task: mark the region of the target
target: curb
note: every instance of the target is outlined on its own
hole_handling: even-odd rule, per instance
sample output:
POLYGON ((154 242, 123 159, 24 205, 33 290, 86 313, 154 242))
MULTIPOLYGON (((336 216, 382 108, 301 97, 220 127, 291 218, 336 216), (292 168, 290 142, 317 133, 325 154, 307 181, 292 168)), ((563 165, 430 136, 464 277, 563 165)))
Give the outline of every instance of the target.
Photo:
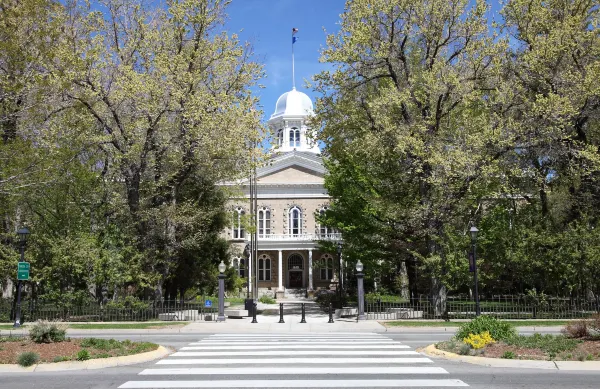
POLYGON ((531 360, 522 360, 467 356, 460 355, 437 349, 434 343, 426 347, 418 349, 417 351, 427 356, 440 358, 453 361, 458 361, 488 367, 516 368, 535 369, 547 369, 567 371, 600 371, 600 361, 553 361, 531 360))
POLYGON ((97 359, 93 359, 86 361, 70 361, 38 364, 30 367, 23 367, 16 364, 4 364, 0 365, 0 373, 14 373, 37 372, 70 371, 68 370, 92 370, 110 367, 116 367, 148 362, 166 356, 174 351, 160 345, 156 350, 148 352, 132 355, 97 359))

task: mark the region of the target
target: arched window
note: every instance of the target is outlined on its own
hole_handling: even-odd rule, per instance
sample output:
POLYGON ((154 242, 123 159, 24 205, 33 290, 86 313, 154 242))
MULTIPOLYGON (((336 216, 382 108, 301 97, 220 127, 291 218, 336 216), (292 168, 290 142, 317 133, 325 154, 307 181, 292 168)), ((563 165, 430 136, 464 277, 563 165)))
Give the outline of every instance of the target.
POLYGON ((289 134, 289 139, 290 147, 300 147, 300 130, 294 127, 290 129, 289 134))
POLYGON ((323 280, 332 280, 333 278, 333 260, 332 256, 328 254, 324 254, 321 258, 319 263, 320 267, 320 279, 323 280))
POLYGON ((293 254, 288 257, 288 270, 293 270, 291 269, 298 270, 302 270, 303 268, 304 261, 302 256, 298 254, 293 254))
POLYGON ((283 147, 283 129, 279 129, 277 132, 277 145, 281 147, 282 145, 283 147))
POLYGON ((288 221, 289 230, 288 234, 296 236, 302 234, 302 212, 300 208, 295 206, 289 210, 288 221))
POLYGON ((242 207, 238 207, 234 209, 232 219, 232 239, 244 239, 245 235, 243 224, 243 217, 246 213, 242 207))
POLYGON ((239 265, 237 268, 238 274, 240 278, 245 278, 246 274, 246 260, 243 258, 239 258, 239 265))
POLYGON ((270 281, 271 279, 271 260, 266 254, 262 254, 264 255, 259 256, 258 262, 259 280, 260 281, 270 281))
POLYGON ((259 237, 264 237, 271 234, 271 210, 267 207, 261 207, 258 212, 258 233, 259 237))
MULTIPOLYGON (((329 228, 325 225, 321 223, 320 222, 318 226, 319 230, 319 234, 321 238, 325 238, 328 234, 332 232, 330 228, 329 228)), ((319 216, 323 218, 328 208, 327 206, 323 206, 319 211, 319 216)))

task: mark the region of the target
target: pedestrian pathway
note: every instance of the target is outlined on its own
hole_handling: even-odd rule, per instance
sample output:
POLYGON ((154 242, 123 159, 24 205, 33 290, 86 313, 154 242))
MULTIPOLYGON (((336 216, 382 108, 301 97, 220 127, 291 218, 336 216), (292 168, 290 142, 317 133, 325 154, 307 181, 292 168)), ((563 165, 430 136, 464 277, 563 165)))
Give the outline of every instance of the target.
POLYGON ((431 388, 464 387, 469 385, 458 379, 449 377, 449 372, 440 367, 432 366, 433 361, 399 342, 377 333, 336 333, 290 334, 225 333, 212 335, 180 349, 166 358, 157 362, 155 368, 146 369, 139 373, 140 380, 126 382, 118 387, 124 389, 166 388, 384 388, 424 387, 431 388))

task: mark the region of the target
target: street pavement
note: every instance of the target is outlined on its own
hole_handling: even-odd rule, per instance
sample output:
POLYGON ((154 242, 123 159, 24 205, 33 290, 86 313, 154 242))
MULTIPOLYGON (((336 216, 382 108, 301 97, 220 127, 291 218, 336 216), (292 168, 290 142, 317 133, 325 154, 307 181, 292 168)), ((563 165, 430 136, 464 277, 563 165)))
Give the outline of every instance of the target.
MULTIPOLYGON (((292 364, 243 364, 169 365, 154 361, 131 366, 109 368, 97 370, 79 370, 60 372, 5 373, 0 374, 0 389, 63 389, 67 388, 88 389, 116 389, 128 382, 141 381, 195 381, 199 380, 224 381, 251 381, 282 380, 298 382, 308 380, 364 381, 367 388, 374 387, 370 381, 393 379, 433 380, 446 379, 459 380, 475 389, 510 389, 517 388, 540 389, 598 389, 600 385, 600 371, 567 371, 488 367, 441 359, 430 358, 431 363, 400 364, 392 365, 367 362, 351 365, 331 364, 296 365, 292 364), (243 371, 221 370, 227 374, 195 374, 140 375, 145 370, 171 368, 187 369, 192 368, 218 369, 237 368, 293 368, 308 367, 313 368, 372 367, 415 367, 442 368, 449 373, 394 375, 388 372, 368 373, 355 369, 351 376, 343 373, 333 374, 316 374, 295 373, 291 370, 284 375, 275 376, 241 373, 243 371)), ((111 330, 90 330, 70 336, 86 336, 151 341, 171 348, 180 352, 207 352, 211 350, 183 350, 182 347, 194 347, 191 343, 215 343, 248 346, 267 344, 286 346, 290 344, 300 346, 300 341, 309 345, 329 346, 321 342, 329 339, 306 340, 316 335, 332 337, 343 335, 353 335, 361 341, 334 338, 328 342, 339 342, 339 346, 355 346, 370 342, 410 347, 388 349, 392 351, 413 351, 419 347, 450 338, 454 332, 455 328, 397 328, 397 331, 384 333, 356 333, 284 334, 301 336, 295 340, 289 339, 285 342, 274 337, 282 333, 254 333, 234 332, 241 337, 224 342, 218 338, 225 333, 212 334, 185 332, 169 330, 111 330), (260 340, 251 336, 263 336, 260 340), (374 335, 382 338, 371 339, 374 335)), ((363 350, 342 348, 336 350, 344 351, 344 355, 298 355, 298 351, 308 351, 313 349, 298 348, 294 353, 293 358, 364 358, 368 361, 378 358, 428 358, 421 355, 353 355, 348 352, 363 350)), ((184 357, 171 356, 162 360, 191 359, 213 360, 220 359, 280 359, 289 358, 281 355, 271 356, 215 356, 211 357, 203 356, 184 357)), ((237 351, 225 348, 219 352, 237 351)), ((313 351, 329 350, 318 348, 313 351)), ((244 349, 238 351, 252 351, 244 349)))
POLYGON ((138 379, 125 382, 118 388, 127 389, 172 388, 354 388, 376 387, 381 388, 428 387, 442 388, 449 387, 464 387, 468 385, 408 346, 383 335, 375 333, 318 333, 304 334, 274 333, 256 334, 233 333, 229 334, 215 334, 181 348, 170 356, 157 362, 155 367, 140 371, 138 379))

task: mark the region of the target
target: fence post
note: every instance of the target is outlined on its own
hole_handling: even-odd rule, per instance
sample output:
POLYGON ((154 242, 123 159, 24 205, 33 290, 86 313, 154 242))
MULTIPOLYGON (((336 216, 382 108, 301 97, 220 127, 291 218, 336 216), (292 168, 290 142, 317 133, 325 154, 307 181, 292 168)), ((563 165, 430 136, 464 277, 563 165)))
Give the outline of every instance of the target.
POLYGON ((301 306, 301 313, 302 315, 300 324, 301 323, 306 323, 305 316, 305 303, 302 303, 301 306))
POLYGON ((334 323, 332 312, 332 304, 330 301, 329 306, 329 319, 328 323, 334 323))
POLYGON ((278 323, 285 323, 283 317, 283 303, 280 303, 280 318, 278 323))
POLYGON ((251 323, 258 323, 256 318, 257 308, 257 303, 255 302, 253 302, 253 319, 251 323))

